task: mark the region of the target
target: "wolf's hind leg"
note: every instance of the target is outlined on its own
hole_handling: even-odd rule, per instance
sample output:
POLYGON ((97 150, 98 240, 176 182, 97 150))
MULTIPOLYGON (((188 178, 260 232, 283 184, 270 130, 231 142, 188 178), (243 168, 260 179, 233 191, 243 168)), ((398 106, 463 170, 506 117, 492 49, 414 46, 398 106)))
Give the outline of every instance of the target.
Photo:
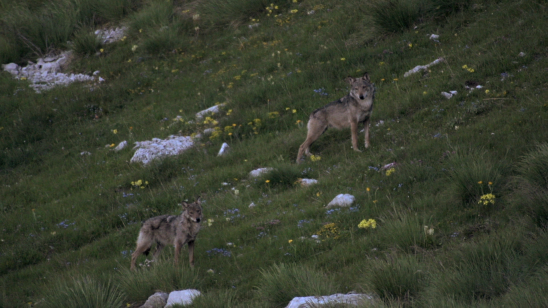
POLYGON ((314 142, 324 133, 327 128, 327 125, 314 118, 310 118, 308 125, 308 131, 306 140, 300 146, 297 158, 297 163, 301 163, 301 159, 304 153, 305 155, 310 156, 309 146, 314 142))
POLYGON ((137 246, 135 250, 132 254, 131 262, 131 266, 130 268, 131 270, 135 270, 135 266, 136 260, 139 256, 147 251, 149 251, 152 243, 151 241, 146 239, 140 234, 137 242, 137 246))

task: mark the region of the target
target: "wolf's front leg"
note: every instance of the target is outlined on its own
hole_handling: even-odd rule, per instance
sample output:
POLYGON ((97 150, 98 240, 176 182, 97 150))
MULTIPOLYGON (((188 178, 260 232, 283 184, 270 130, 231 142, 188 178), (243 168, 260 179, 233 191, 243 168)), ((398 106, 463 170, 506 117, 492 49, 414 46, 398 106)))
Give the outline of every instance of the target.
POLYGON ((194 269, 194 241, 190 241, 188 242, 189 256, 189 263, 192 269, 193 267, 194 269))
POLYGON ((178 261, 180 253, 182 246, 182 245, 178 240, 175 244, 175 251, 174 262, 175 266, 178 266, 178 261))
POLYGON ((353 150, 359 152, 361 152, 358 147, 358 125, 357 121, 351 121, 350 126, 351 124, 351 135, 353 150))
POLYGON ((370 122, 369 118, 364 122, 364 126, 365 144, 365 148, 368 148, 370 145, 370 139, 369 130, 370 122))

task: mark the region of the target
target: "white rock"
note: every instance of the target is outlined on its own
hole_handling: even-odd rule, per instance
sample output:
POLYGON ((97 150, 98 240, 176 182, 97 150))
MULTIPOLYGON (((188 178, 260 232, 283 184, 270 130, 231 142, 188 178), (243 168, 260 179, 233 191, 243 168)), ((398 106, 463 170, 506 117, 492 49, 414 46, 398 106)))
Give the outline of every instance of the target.
POLYGON ((168 294, 163 292, 156 292, 156 293, 150 296, 147 300, 140 308, 162 308, 166 305, 168 298, 168 294))
POLYGON ((123 140, 125 141, 120 142, 118 146, 114 148, 114 151, 118 152, 119 151, 127 147, 128 144, 127 141, 123 140))
POLYGON ((176 304, 180 304, 185 305, 191 304, 194 298, 201 295, 201 292, 197 290, 193 289, 186 289, 188 290, 174 291, 169 294, 169 295, 166 306, 164 307, 166 308, 170 307, 176 304))
POLYGON ((253 202, 251 202, 251 204, 247 207, 252 208, 253 208, 257 205, 253 202))
POLYGON ((269 167, 265 167, 267 168, 259 168, 254 170, 249 173, 250 176, 254 178, 259 176, 265 173, 267 173, 273 170, 273 168, 269 167))
POLYGON ((364 294, 334 294, 327 296, 319 296, 299 297, 293 298, 286 308, 310 308, 317 307, 321 305, 332 304, 344 304, 358 306, 363 306, 367 304, 372 302, 372 297, 368 295, 364 294))
POLYGON ((397 166, 398 164, 396 162, 392 162, 392 163, 387 164, 382 167, 381 169, 384 170, 392 168, 397 166))
POLYGON ((330 208, 335 206, 346 207, 350 206, 355 200, 355 196, 348 194, 338 194, 326 207, 326 208, 330 208))
POLYGON ((222 156, 228 153, 230 149, 230 147, 227 143, 223 143, 219 151, 217 156, 222 156))
POLYGON ((216 105, 209 108, 196 113, 196 116, 197 120, 201 120, 202 118, 208 114, 220 113, 220 108, 224 106, 226 104, 222 103, 222 104, 216 105))
POLYGON ((432 35, 428 38, 431 40, 436 41, 434 42, 439 42, 439 35, 435 34, 430 34, 432 35))
POLYGON ((443 58, 439 58, 426 65, 422 65, 417 66, 404 74, 404 77, 407 77, 411 75, 419 72, 423 70, 427 70, 429 67, 440 63, 444 61, 444 59, 443 58))
POLYGON ((450 91, 448 92, 441 92, 441 96, 442 95, 448 99, 452 98, 452 97, 458 93, 457 91, 450 91))
POLYGON ((525 57, 526 54, 523 52, 521 52, 517 55, 520 57, 525 57))
POLYGON ((190 136, 176 136, 172 135, 164 140, 158 138, 154 138, 150 141, 135 142, 135 148, 137 150, 131 160, 131 162, 141 162, 146 165, 156 158, 178 155, 184 152, 193 146, 194 142, 190 136))
POLYGON ((300 179, 299 182, 303 187, 307 187, 318 183, 318 180, 314 179, 310 179, 304 178, 302 179, 300 179))
POLYGON ((11 64, 4 66, 4 70, 8 71, 17 79, 25 78, 29 80, 31 84, 30 86, 38 93, 42 91, 47 90, 60 85, 67 85, 74 82, 96 81, 95 77, 82 74, 71 74, 69 75, 60 73, 61 69, 68 61, 72 57, 72 53, 70 50, 59 55, 45 58, 38 59, 36 63, 29 61, 29 64, 23 68, 15 67, 11 64))
POLYGON ((91 153, 87 151, 84 151, 80 153, 81 156, 88 155, 88 156, 92 154, 91 153))
POLYGON ((8 63, 10 64, 3 64, 2 66, 3 70, 4 70, 14 75, 17 75, 20 69, 20 68, 17 64, 13 63, 8 63))

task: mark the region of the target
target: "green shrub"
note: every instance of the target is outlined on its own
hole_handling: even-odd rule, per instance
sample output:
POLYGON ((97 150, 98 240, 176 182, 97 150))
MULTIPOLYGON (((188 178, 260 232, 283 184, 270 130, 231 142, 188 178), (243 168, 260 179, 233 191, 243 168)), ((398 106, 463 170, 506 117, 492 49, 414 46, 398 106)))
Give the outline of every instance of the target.
POLYGON ((128 17, 128 24, 131 31, 135 33, 139 32, 142 28, 145 32, 149 31, 157 31, 163 27, 168 26, 173 22, 174 17, 173 6, 171 2, 153 2, 152 4, 133 14, 128 17))
POLYGON ((179 30, 175 27, 171 26, 169 27, 165 27, 153 32, 147 34, 143 40, 141 45, 143 50, 149 54, 157 54, 167 52, 184 46, 185 39, 179 35, 179 30))
POLYGON ((110 280, 106 282, 99 282, 89 277, 73 278, 68 282, 60 282, 55 286, 53 291, 46 298, 45 307, 68 308, 78 307, 85 308, 94 308, 98 307, 113 308, 117 308, 122 307, 125 296, 123 292, 118 289, 110 280))
POLYGON ((523 247, 519 237, 507 234, 496 238, 483 239, 477 242, 465 246, 453 256, 454 263, 450 266, 446 262, 445 268, 435 275, 432 284, 435 293, 434 297, 453 298, 464 301, 469 301, 481 299, 493 299, 507 292, 512 280, 515 279, 521 270, 512 263, 518 262, 517 258, 523 247))
POLYGON ((429 231, 430 228, 426 228, 424 227, 430 223, 425 223, 416 215, 411 215, 403 213, 404 214, 399 214, 392 218, 387 220, 385 224, 383 224, 382 230, 383 234, 381 236, 385 238, 385 242, 395 246, 405 251, 412 251, 418 247, 426 248, 431 247, 434 243, 435 230, 429 231))
POLYGON ((273 170, 260 176, 256 181, 256 185, 259 187, 292 187, 298 179, 304 177, 299 167, 295 165, 284 164, 280 164, 275 166, 273 170))
POLYGON ((537 147, 537 150, 527 154, 517 166, 517 172, 520 174, 512 180, 516 184, 518 199, 516 203, 522 212, 524 209, 527 213, 539 227, 548 228, 548 144, 542 144, 537 147))
POLYGON ((124 17, 128 15, 135 10, 141 5, 141 1, 123 0, 97 0, 94 5, 94 11, 96 11, 99 17, 103 18, 107 21, 118 21, 124 17))
POLYGON ((506 171, 505 165, 499 161, 495 162, 485 153, 474 151, 464 152, 456 151, 458 152, 450 157, 450 163, 451 171, 449 176, 452 183, 452 188, 453 199, 465 206, 473 206, 477 204, 481 196, 487 194, 491 193, 498 197, 503 188, 503 176, 506 171))
POLYGON ((372 288, 380 298, 388 302, 394 300, 400 303, 408 303, 415 299, 425 286, 427 280, 426 273, 423 267, 415 257, 411 256, 410 257, 400 258, 393 260, 371 262, 371 265, 363 275, 368 278, 366 283, 372 288))
POLYGON ((13 8, 8 14, 4 14, 0 21, 7 33, 13 33, 17 47, 21 49, 23 54, 28 54, 43 55, 54 49, 63 47, 65 43, 69 40, 78 23, 78 18, 77 9, 73 4, 60 2, 62 3, 50 3, 39 10, 35 12, 22 7, 13 8))
POLYGON ((411 1, 399 0, 375 0, 369 4, 369 13, 371 14, 374 24, 380 32, 389 33, 393 33, 402 32, 412 27, 425 12, 424 2, 415 0, 411 1))
POLYGON ((102 45, 101 41, 94 33, 91 29, 87 28, 83 28, 76 33, 73 39, 72 44, 73 42, 72 48, 74 52, 83 55, 91 55, 96 53, 100 49, 102 45))
POLYGON ((285 307, 294 297, 303 296, 318 296, 327 295, 335 293, 337 289, 332 280, 320 271, 314 269, 306 266, 292 264, 292 265, 279 264, 273 266, 269 269, 261 271, 262 279, 257 291, 259 297, 266 302, 272 307, 285 307))

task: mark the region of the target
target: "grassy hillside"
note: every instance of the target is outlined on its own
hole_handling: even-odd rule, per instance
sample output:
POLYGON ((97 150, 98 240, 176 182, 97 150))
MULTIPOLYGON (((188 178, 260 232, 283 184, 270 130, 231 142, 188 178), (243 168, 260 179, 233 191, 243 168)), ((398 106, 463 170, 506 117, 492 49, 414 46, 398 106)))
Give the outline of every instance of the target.
POLYGON ((547 18, 546 1, 443 0, 307 1, 219 0, 180 1, 0 0, 0 61, 25 63, 49 52, 72 48, 76 55, 68 70, 75 73, 99 72, 105 84, 74 84, 36 95, 25 80, 17 80, 4 71, 0 77, 0 307, 137 307, 157 290, 198 289, 204 294, 191 307, 285 307, 292 297, 355 291, 374 295, 378 307, 548 307, 548 165, 547 18), (377 89, 371 128, 371 147, 365 151, 360 134, 361 153, 351 150, 350 130, 328 130, 311 148, 317 159, 295 164, 298 147, 304 141, 310 112, 349 93, 343 78, 361 76, 368 71, 377 89), (162 214, 180 214, 179 202, 202 197, 206 222, 196 241, 196 269, 190 270, 184 250, 181 268, 172 266, 173 248, 165 249, 160 263, 147 268, 144 256, 139 271, 129 272, 130 257, 142 220, 162 214), (207 128, 215 128, 186 153, 144 166, 129 162, 134 153, 131 147, 115 153, 111 146, 173 135, 193 136, 207 128), (90 34, 94 29, 127 25, 126 38, 104 46, 90 34), (356 196, 353 207, 327 210, 324 206, 341 192, 356 196), (222 113, 197 121, 194 113, 223 102, 222 113), (425 65, 440 57, 446 61, 405 78, 404 74, 418 65, 425 65), (247 174, 258 167, 272 167, 276 170, 255 180, 247 174), (319 184, 301 188, 298 178, 316 178, 319 184), (233 148, 228 156, 216 156, 223 141, 233 148), (375 219, 376 228, 358 228, 363 220, 375 219), (448 100, 439 93, 455 90, 459 93, 448 100), (468 91, 465 84, 480 84, 484 88, 468 91), (395 161, 394 170, 381 168, 395 161), (429 37, 438 34, 438 43, 429 37))

